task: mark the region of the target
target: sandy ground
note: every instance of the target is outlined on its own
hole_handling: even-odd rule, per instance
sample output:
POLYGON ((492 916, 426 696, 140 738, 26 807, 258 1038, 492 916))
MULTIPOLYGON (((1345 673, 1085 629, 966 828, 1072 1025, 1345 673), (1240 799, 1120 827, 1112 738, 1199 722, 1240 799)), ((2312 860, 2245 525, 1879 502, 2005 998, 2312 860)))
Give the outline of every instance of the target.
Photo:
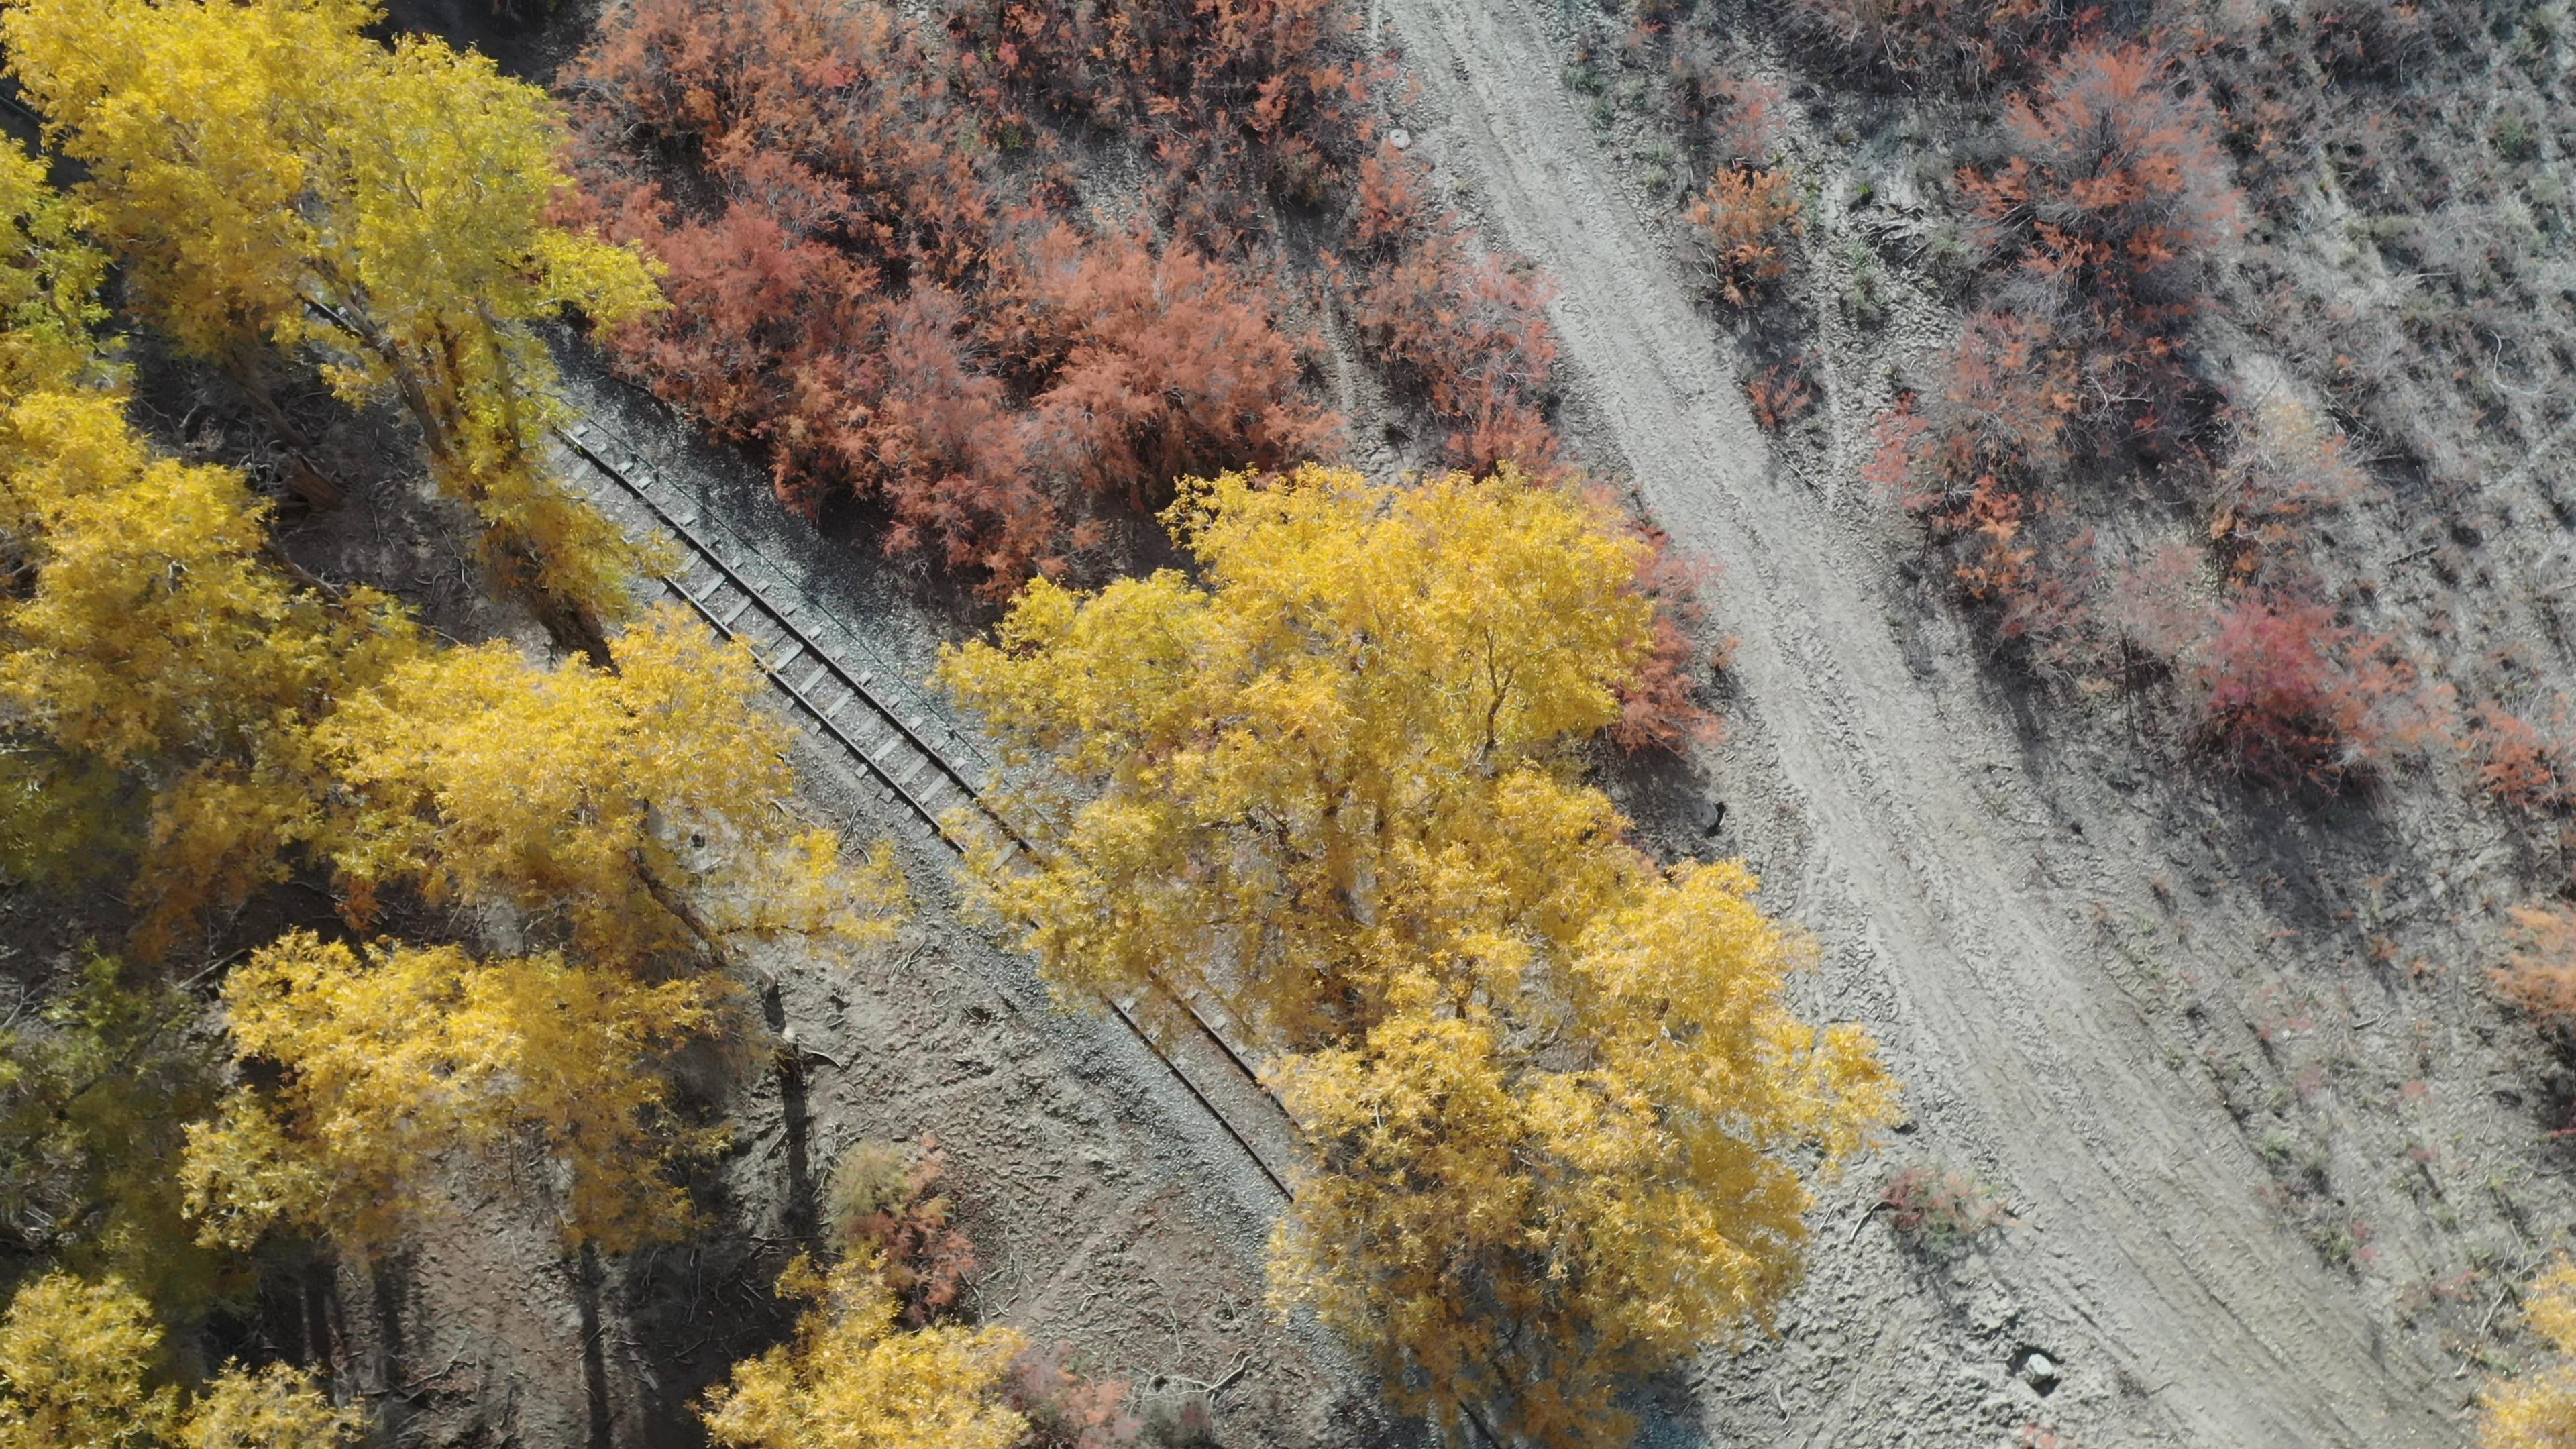
POLYGON ((1744 844, 1829 951, 1821 1009, 1878 1030, 1925 1136, 2009 1184, 2022 1225, 1991 1258, 1987 1285, 1943 1314, 1889 1302, 1871 1284, 1893 1270, 1875 1225, 1847 1223, 1855 1204, 1822 1214, 1814 1274, 1776 1345, 1707 1374, 1696 1407, 1720 1439, 1783 1444, 1994 1442, 2018 1419, 2089 1421, 2083 1442, 2248 1446, 2455 1444, 2465 1438, 2429 1389, 2441 1366, 2383 1343, 2354 1289, 2282 1228, 2256 1191, 2267 1175, 2220 1107, 2161 1061, 2155 1034, 2091 946, 2069 893, 2048 883, 2124 877, 2130 862, 2025 784, 2020 744, 1972 681, 1934 677, 1910 662, 1889 615, 1886 562, 1824 498, 1777 472, 1734 381, 1738 370, 1622 197, 1559 83, 1560 53, 1522 0, 1386 0, 1391 40, 1426 83, 1448 155, 1480 184, 1496 239, 1528 254, 1559 280, 1553 314, 1599 438, 1676 541, 1724 566, 1713 604, 1722 631, 1741 638, 1731 669, 1750 717, 1712 771, 1763 790, 1772 811, 1752 810, 1744 844), (2065 1373, 2047 1403, 2011 1370, 2037 1348, 2065 1373))

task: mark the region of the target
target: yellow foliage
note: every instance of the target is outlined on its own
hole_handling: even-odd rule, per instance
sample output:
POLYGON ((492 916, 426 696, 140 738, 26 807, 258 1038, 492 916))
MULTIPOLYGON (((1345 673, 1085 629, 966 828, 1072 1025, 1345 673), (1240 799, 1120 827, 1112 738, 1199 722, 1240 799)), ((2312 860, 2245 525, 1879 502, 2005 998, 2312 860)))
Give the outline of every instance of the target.
POLYGON ((2576 1265, 2563 1256, 2528 1285, 2523 1307, 2528 1324, 2555 1349, 2559 1360, 2517 1380, 2491 1387, 2480 1433, 2480 1449, 2560 1449, 2576 1442, 2576 1289, 2576 1265))
POLYGON ((265 948, 225 980, 224 996, 237 1053, 283 1069, 276 1089, 236 1089, 217 1122, 192 1126, 182 1179, 206 1240, 248 1249, 279 1219, 323 1231, 353 1253, 380 1252, 435 1198, 439 1163, 449 1153, 501 1155, 531 1139, 568 1166, 571 1186, 563 1211, 566 1232, 616 1251, 687 1227, 690 1204, 669 1173, 675 1157, 712 1147, 710 1138, 675 1127, 657 1058, 711 1027, 725 1002, 725 986, 710 977, 643 986, 618 973, 578 969, 551 955, 478 962, 458 948, 390 946, 364 953, 298 933, 265 948))
POLYGON ((19 1289, 0 1325, 0 1449, 331 1449, 352 1442, 359 1422, 356 1414, 336 1408, 293 1371, 278 1366, 256 1373, 232 1368, 209 1383, 193 1404, 184 1405, 176 1388, 146 1389, 163 1334, 143 1301, 115 1278, 92 1282, 53 1272, 19 1289))
POLYGON ((421 426, 439 482, 483 517, 488 559, 505 580, 587 620, 622 615, 632 552, 612 525, 567 490, 546 463, 545 427, 561 416, 552 364, 530 324, 575 309, 610 324, 662 306, 651 269, 638 253, 550 225, 547 207, 566 181, 555 159, 564 135, 544 93, 434 39, 405 35, 388 48, 362 33, 380 13, 350 0, 15 0, 0 23, 13 73, 48 116, 47 136, 91 169, 79 192, 103 238, 127 261, 158 322, 199 353, 226 357, 261 336, 324 349, 328 381, 353 402, 390 391, 421 426))
MULTIPOLYGON (((985 901, 1012 923, 1058 984, 1087 994, 1132 987, 1156 969, 1218 995, 1277 1045, 1374 1020, 1375 1006, 1344 1004, 1346 968, 1381 915, 1375 866, 1402 853, 1429 869, 1499 827, 1490 807, 1504 779, 1534 791, 1575 779, 1578 741, 1620 718, 1617 691, 1652 651, 1652 605, 1630 588, 1645 549, 1575 495, 1527 486, 1515 473, 1484 484, 1457 474, 1408 491, 1372 487, 1356 474, 1309 468, 1271 488, 1239 474, 1186 482, 1168 518, 1204 567, 1205 589, 1169 570, 1082 596, 1041 578, 1029 585, 991 640, 950 652, 941 679, 997 729, 1009 766, 1034 772, 1002 798, 1009 813, 1052 846, 1034 872, 986 879, 985 901)), ((1586 793, 1595 828, 1612 827, 1607 802, 1586 793)))
POLYGON ((183 1449, 337 1449, 355 1440, 361 1419, 354 1411, 338 1409, 306 1382, 303 1376, 283 1366, 274 1365, 257 1373, 230 1370, 209 1383, 181 1425, 175 1443, 183 1449))
POLYGON ((95 297, 105 270, 105 256, 79 235, 79 212, 49 188, 43 165, 10 141, 0 141, 0 402, 9 402, 40 388, 67 388, 110 380, 90 328, 106 314, 95 297))
POLYGON ((670 608, 652 611, 615 642, 616 673, 570 661, 545 669, 501 643, 422 656, 397 669, 380 689, 345 706, 320 733, 335 776, 357 801, 332 850, 360 918, 382 885, 411 884, 432 900, 489 898, 510 901, 556 926, 578 958, 629 966, 695 941, 720 949, 733 937, 828 933, 852 940, 884 939, 903 907, 902 876, 885 846, 857 866, 842 866, 834 833, 793 820, 779 803, 794 797, 790 728, 758 702, 762 679, 746 645, 718 645, 688 616, 670 608))
POLYGON ((118 1449, 155 1444, 177 1415, 177 1394, 171 1389, 147 1390, 145 1379, 157 1356, 162 1333, 143 1302, 114 1278, 95 1283, 53 1272, 18 1290, 0 1327, 0 1449, 118 1449))
POLYGON ((1314 1160, 1274 1244, 1273 1289, 1281 1305, 1305 1302, 1372 1351, 1400 1399, 1454 1426, 1464 1406, 1501 1404, 1508 1430, 1550 1444, 1609 1442, 1625 1432, 1609 1405, 1617 1374, 1667 1361, 1760 1316, 1795 1277, 1808 1198, 1792 1155, 1839 1161, 1892 1111, 1892 1094, 1863 1032, 1809 1027, 1787 1009, 1783 984, 1812 948, 1759 914, 1740 866, 1660 868, 1623 840, 1628 822, 1580 776, 1579 745, 1620 717, 1618 698, 1651 651, 1650 606, 1631 589, 1642 549, 1593 504, 1510 476, 1385 489, 1346 472, 1309 469, 1264 488, 1239 475, 1186 483, 1170 518, 1203 567, 1204 587, 1168 572, 1082 596, 1037 580, 988 642, 951 652, 942 679, 995 725, 1022 780, 1006 805, 1037 847, 1033 864, 979 860, 977 890, 1063 989, 1082 996, 1137 991, 1159 980, 1216 996, 1262 1047, 1314 1160))
POLYGON ((156 956, 205 905, 234 903, 282 872, 281 855, 317 829, 321 809, 307 732, 337 697, 419 646, 415 633, 387 598, 360 588, 333 602, 294 589, 261 555, 267 543, 265 510, 235 471, 154 457, 111 393, 37 391, 0 409, 0 544, 28 570, 31 587, 0 600, 0 723, 149 785, 153 812, 139 878, 138 951, 156 956))
POLYGON ((897 1330, 898 1303, 873 1263, 863 1258, 843 1263, 823 1275, 801 1257, 781 1276, 780 1293, 810 1303, 789 1343, 735 1366, 730 1384, 712 1390, 702 1412, 712 1441, 729 1449, 1013 1449, 1028 1431, 1026 1419, 1000 1402, 997 1386, 1025 1344, 1013 1329, 944 1327, 897 1330))

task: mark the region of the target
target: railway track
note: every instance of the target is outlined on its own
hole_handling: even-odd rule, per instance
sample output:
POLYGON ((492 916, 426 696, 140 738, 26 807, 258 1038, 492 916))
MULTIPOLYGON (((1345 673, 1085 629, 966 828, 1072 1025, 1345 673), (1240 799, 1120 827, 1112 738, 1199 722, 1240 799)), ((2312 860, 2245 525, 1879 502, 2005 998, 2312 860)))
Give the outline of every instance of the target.
MULTIPOLYGON (((628 443, 586 418, 557 430, 558 439, 598 476, 644 508, 657 527, 682 547, 682 560, 658 581, 721 637, 746 643, 770 681, 819 736, 855 761, 888 802, 898 802, 936 838, 961 857, 980 846, 998 846, 1005 862, 1033 848, 985 798, 970 771, 956 760, 966 744, 926 710, 907 707, 890 679, 843 662, 800 621, 804 605, 773 598, 725 556, 692 501, 663 482, 628 443)), ((1109 999, 1112 1013, 1247 1157, 1285 1201, 1294 1194, 1279 1171, 1142 1023, 1127 1003, 1109 999)), ((1251 1066, 1195 1004, 1158 982, 1157 992, 1260 1098, 1287 1115, 1251 1066)))

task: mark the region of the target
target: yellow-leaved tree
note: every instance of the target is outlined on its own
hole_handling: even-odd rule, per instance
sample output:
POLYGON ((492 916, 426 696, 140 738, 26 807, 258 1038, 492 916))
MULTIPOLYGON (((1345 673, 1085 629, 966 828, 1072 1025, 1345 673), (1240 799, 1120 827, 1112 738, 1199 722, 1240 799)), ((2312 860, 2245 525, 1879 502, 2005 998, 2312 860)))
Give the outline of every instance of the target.
POLYGON ((269 1065, 276 1084, 236 1091, 218 1121, 192 1129, 185 1172, 190 1204, 209 1240, 246 1248, 280 1222, 322 1234, 350 1253, 379 1254, 440 1195, 442 1157, 539 1146, 571 1172, 561 1216, 568 1240, 618 1251, 686 1230, 692 1214, 670 1170, 718 1140, 675 1114, 660 1063, 681 1044, 737 1021, 728 973, 743 942, 788 934, 862 944, 886 939, 906 909, 902 876, 889 848, 844 862, 838 834, 795 816, 790 727, 760 704, 761 676, 745 645, 720 645, 678 611, 653 610, 614 640, 614 672, 572 657, 548 666, 503 643, 420 651, 345 701, 313 731, 314 758, 334 800, 317 845, 334 870, 349 923, 367 929, 395 896, 430 907, 500 909, 542 953, 479 961, 460 949, 390 945, 360 953, 299 935, 269 947, 224 986, 236 1054, 269 1065))
POLYGON ((154 456, 111 393, 38 391, 0 409, 0 542, 27 582, 0 605, 0 722, 34 751, 20 762, 74 777, 99 772, 139 789, 147 816, 135 884, 138 953, 157 957, 208 907, 232 905, 286 873, 289 852, 321 828, 326 782, 316 774, 311 729, 340 699, 419 647, 415 630, 386 597, 358 588, 333 599, 296 587, 266 559, 266 510, 236 471, 154 456))
POLYGON ((151 1388, 163 1334, 143 1300, 114 1278, 92 1281, 52 1272, 19 1288, 0 1324, 0 1449, 338 1449, 355 1441, 359 1416, 338 1408, 297 1374, 278 1366, 259 1372, 228 1368, 192 1396, 170 1386, 151 1388))
POLYGON ((282 859, 320 820, 306 732, 338 695, 417 646, 412 631, 383 596, 359 588, 332 599, 294 587, 265 557, 268 512, 236 471, 157 457, 127 418, 123 400, 90 332, 104 257, 76 234, 79 210, 49 191, 34 160, 0 144, 0 554, 19 582, 0 599, 0 781, 8 791, 0 828, 15 873, 39 877, 138 850, 136 942, 145 957, 164 951, 206 907, 233 904, 283 871, 282 859))
POLYGON ((2527 1322, 2555 1351, 2556 1360, 2522 1377, 2491 1387, 2480 1431, 2480 1449, 2560 1449, 2576 1442, 2576 1264, 2563 1256, 2528 1284, 2522 1301, 2527 1322))
POLYGON ((575 310, 608 326, 663 306, 650 266, 637 252, 551 225, 547 210, 566 180, 556 161, 564 133, 544 93, 434 39, 407 35, 388 46, 364 34, 381 12, 355 0, 11 0, 0 20, 10 70, 47 117, 47 137, 90 169, 78 193, 96 232, 125 260, 154 320, 193 351, 235 364, 261 339, 319 349, 329 383, 353 402, 390 392, 420 428, 437 481, 482 518, 487 564, 562 636, 605 661, 602 621, 621 616, 634 553, 615 528, 571 492, 549 466, 546 429, 562 416, 552 363, 532 324, 575 310))
POLYGON ((46 183, 44 166, 11 140, 0 141, 0 398, 13 400, 39 389, 74 389, 111 380, 91 329, 106 313, 96 296, 105 271, 105 255, 80 235, 81 215, 46 183))
POLYGON ((822 1272, 801 1257, 780 1277, 780 1296, 807 1303, 790 1342, 734 1367, 731 1382, 713 1389, 702 1412, 712 1441, 729 1449, 1014 1449, 1030 1426, 1000 1395, 1004 1375, 1025 1344, 1013 1329, 946 1326, 900 1329, 898 1300, 872 1261, 861 1255, 822 1272))
POLYGON ((1612 723, 1655 646, 1646 551, 1600 504, 1511 474, 1379 487, 1350 472, 1308 468, 1286 478, 1186 480, 1167 519, 1201 571, 1120 582, 1087 596, 1036 580, 995 632, 943 661, 943 682, 996 729, 1014 780, 1002 804, 1035 847, 1033 860, 978 859, 979 897, 1075 996, 1169 988, 1214 998, 1261 1049, 1312 1159, 1274 1245, 1273 1284, 1281 1304, 1304 1302, 1374 1353, 1398 1398, 1450 1427, 1490 1405, 1506 1430, 1549 1444, 1615 1442, 1626 1430, 1611 1403, 1619 1380, 1759 1319, 1797 1274, 1808 1195, 1797 1161, 1838 1162, 1892 1111, 1892 1092, 1859 1028, 1812 1028, 1788 1010, 1784 981, 1811 949, 1754 907, 1752 878, 1732 865, 1661 868, 1625 840, 1627 821, 1582 775, 1582 745, 1612 723))
POLYGON ((738 940, 790 933, 872 942, 890 933, 904 903, 901 875, 888 847, 845 865, 836 833, 804 823, 784 808, 795 794, 790 727, 758 702, 763 680, 746 644, 719 644, 676 607, 651 610, 614 642, 614 673, 573 660, 541 667, 507 644, 451 649, 409 660, 377 689, 344 705, 320 734, 331 774, 354 802, 336 832, 331 856, 360 922, 388 886, 404 885, 429 901, 506 900, 561 938, 578 963, 639 970, 657 955, 697 944, 725 958, 738 940))
POLYGON ((566 1236, 615 1251, 677 1234, 691 1222, 690 1203, 668 1171, 678 1159, 714 1146, 712 1134, 675 1121, 660 1057, 705 1032, 725 1003, 725 984, 704 975, 644 985, 618 972, 571 967, 557 954, 480 961, 457 947, 386 946, 361 952, 299 932, 263 949, 226 979, 223 992, 236 1051, 279 1068, 273 1085, 236 1088, 217 1121, 192 1126, 182 1180, 207 1240, 247 1250, 280 1220, 319 1233, 351 1253, 379 1255, 433 1205, 438 1159, 450 1153, 506 1173, 507 1154, 532 1144, 570 1169, 562 1215, 566 1236))

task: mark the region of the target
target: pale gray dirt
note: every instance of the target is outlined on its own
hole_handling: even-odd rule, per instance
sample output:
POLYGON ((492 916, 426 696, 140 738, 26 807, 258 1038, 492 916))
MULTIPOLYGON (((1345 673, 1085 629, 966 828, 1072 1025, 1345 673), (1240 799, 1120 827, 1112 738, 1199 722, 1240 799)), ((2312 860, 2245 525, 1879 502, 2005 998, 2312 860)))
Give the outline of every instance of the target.
MULTIPOLYGON (((2256 1196, 2267 1174, 2217 1101, 2157 1060, 2155 1031, 2081 938, 2069 898, 2040 882, 2119 874, 2115 849, 2055 828, 2053 807, 2022 778, 2003 711, 1910 665, 1893 626, 1883 558, 1858 530, 1776 469, 1735 385, 1737 369, 1628 205, 1559 82, 1560 57, 1526 0, 1386 0, 1390 34, 1449 121, 1440 141, 1482 187, 1489 230, 1554 274, 1562 290, 1552 310, 1581 395, 1653 516, 1684 546, 1722 564, 1716 620, 1739 641, 1730 672, 1751 713, 1730 754, 1759 756, 1790 818, 1745 833, 1801 866, 1774 884, 1827 945, 1827 1013, 1856 1016, 1878 1029, 1925 1131, 2009 1184, 2023 1227, 1991 1259, 1992 1283, 1945 1314, 1954 1338, 2043 1346, 2069 1373, 2059 1403, 2085 1402, 2086 1442, 2235 1446, 2460 1444, 2463 1431, 2435 1405, 2438 1367, 2379 1337, 2351 1280, 2333 1275, 2256 1196)), ((2005 1426, 2037 1402, 2013 1399, 1995 1365, 1954 1368, 1916 1344, 1920 1303, 1891 1304, 1843 1261, 1872 1249, 1842 1212, 1821 1223, 1815 1285, 1790 1309, 1782 1341, 1702 1380, 1697 1414, 1755 1443, 2009 1443, 2005 1426), (1979 1421, 1985 1438, 1954 1441, 1939 1427, 1979 1421)))

